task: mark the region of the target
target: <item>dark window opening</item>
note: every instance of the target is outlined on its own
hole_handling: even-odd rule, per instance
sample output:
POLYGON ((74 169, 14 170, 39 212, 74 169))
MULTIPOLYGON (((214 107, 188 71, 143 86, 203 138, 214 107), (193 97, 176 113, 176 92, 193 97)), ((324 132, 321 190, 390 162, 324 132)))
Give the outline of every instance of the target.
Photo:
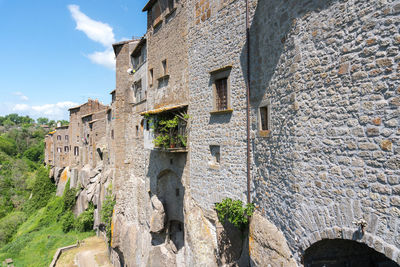
POLYGON ((57 140, 61 140, 62 139, 60 134, 59 136, 58 134, 57 139, 57 140))
POLYGON ((153 69, 150 69, 149 74, 150 78, 149 76, 149 82, 150 86, 153 85, 153 69))
POLYGON ((270 130, 270 107, 268 104, 267 106, 261 107, 260 108, 260 124, 261 130, 270 130))
POLYGON ((167 75, 167 60, 166 59, 162 61, 163 75, 167 75))
POLYGON ((65 140, 69 141, 67 140, 69 139, 68 135, 65 135, 65 140))
POLYGON ((227 78, 223 78, 215 81, 216 95, 216 108, 219 112, 219 110, 224 110, 228 109, 228 105, 227 88, 227 78))

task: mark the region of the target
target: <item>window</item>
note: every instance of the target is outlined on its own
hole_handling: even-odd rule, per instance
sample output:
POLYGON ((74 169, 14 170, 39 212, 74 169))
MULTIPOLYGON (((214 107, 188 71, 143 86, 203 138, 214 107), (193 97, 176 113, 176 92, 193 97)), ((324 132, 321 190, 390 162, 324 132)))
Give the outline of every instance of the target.
POLYGON ((169 12, 172 12, 174 9, 174 0, 168 0, 168 4, 169 12))
POLYGON ((79 143, 79 136, 75 136, 77 137, 77 143, 79 143))
POLYGON ((212 83, 214 100, 213 103, 213 112, 217 113, 221 111, 227 112, 231 112, 230 103, 230 82, 229 78, 231 67, 226 67, 221 69, 211 72, 211 79, 212 83))
POLYGON ((161 10, 160 3, 157 1, 152 7, 151 12, 153 23, 153 25, 154 27, 161 22, 162 22, 161 17, 161 10))
POLYGON ((69 139, 68 135, 65 135, 65 140, 68 141, 69 139))
POLYGON ((216 95, 215 93, 216 99, 216 110, 221 111, 219 110, 224 110, 228 109, 227 92, 227 78, 223 78, 215 81, 215 85, 216 95))
POLYGON ((136 137, 140 136, 139 135, 139 127, 140 126, 136 125, 136 137))
POLYGON ((141 66, 146 60, 146 51, 145 47, 142 47, 139 52, 135 52, 135 54, 132 54, 131 61, 132 61, 132 65, 134 70, 138 70, 141 66))
POLYGON ((57 152, 60 153, 62 152, 62 148, 61 147, 57 147, 57 152))
POLYGON ((114 130, 111 130, 111 138, 114 139, 114 130))
POLYGON ((219 165, 220 163, 220 146, 216 145, 210 145, 210 151, 212 159, 212 164, 214 164, 219 165))
POLYGON ((270 117, 271 117, 270 112, 270 105, 266 105, 259 108, 259 126, 260 130, 265 131, 271 130, 271 126, 270 117))
POLYGON ((136 103, 141 101, 145 98, 144 97, 142 90, 142 80, 140 80, 134 83, 134 89, 135 99, 136 103))
POLYGON ((74 148, 74 156, 79 156, 79 148, 80 147, 76 146, 74 148))
POLYGON ((108 110, 107 115, 107 120, 110 121, 111 121, 112 115, 111 110, 108 110))
POLYGON ((163 76, 167 75, 167 60, 166 59, 162 61, 162 64, 163 76))
POLYGON ((151 87, 153 84, 153 69, 150 69, 149 74, 149 83, 151 87))
POLYGON ((62 139, 61 135, 58 135, 57 138, 57 140, 61 140, 62 139))
POLYGON ((69 152, 69 147, 67 146, 64 147, 64 152, 67 153, 69 152))

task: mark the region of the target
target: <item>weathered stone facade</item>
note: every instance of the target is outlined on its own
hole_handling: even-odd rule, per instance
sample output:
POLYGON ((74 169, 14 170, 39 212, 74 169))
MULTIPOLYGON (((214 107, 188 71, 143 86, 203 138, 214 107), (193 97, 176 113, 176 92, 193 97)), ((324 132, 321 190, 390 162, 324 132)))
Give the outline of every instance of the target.
MULTIPOLYGON (((116 88, 112 93, 111 108, 78 113, 72 108, 69 130, 70 141, 87 137, 88 143, 82 144, 80 157, 70 157, 68 169, 57 169, 57 173, 77 178, 83 190, 76 208, 78 214, 91 201, 97 204, 96 226, 99 222, 98 212, 107 187, 111 180, 117 204, 114 211, 111 256, 115 266, 318 266, 325 264, 360 266, 354 261, 385 266, 400 264, 400 157, 400 121, 399 46, 400 1, 338 1, 283 1, 249 0, 249 39, 246 38, 246 1, 228 0, 185 0, 178 1, 150 0, 143 10, 148 14, 147 33, 142 39, 121 42, 113 45, 116 58, 116 88), (243 233, 229 226, 219 224, 213 205, 227 197, 245 201, 247 193, 247 137, 246 86, 250 86, 250 119, 251 201, 257 206, 248 231, 243 233), (188 142, 184 149, 156 148, 152 140, 155 136, 154 118, 179 111, 189 113, 188 142)), ((55 133, 46 137, 46 160, 63 161, 55 155, 55 133)))

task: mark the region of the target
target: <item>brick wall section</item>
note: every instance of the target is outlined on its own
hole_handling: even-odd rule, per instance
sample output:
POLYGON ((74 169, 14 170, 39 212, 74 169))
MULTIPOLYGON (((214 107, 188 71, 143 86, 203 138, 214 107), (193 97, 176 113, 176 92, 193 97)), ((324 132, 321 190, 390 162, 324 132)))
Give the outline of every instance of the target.
POLYGON ((398 33, 400 5, 399 1, 310 1, 306 2, 259 1, 251 27, 252 41, 251 51, 252 73, 252 125, 254 141, 253 199, 263 214, 283 232, 292 251, 298 255, 311 244, 323 238, 338 238, 352 239, 357 226, 352 223, 362 217, 367 221, 366 234, 360 241, 400 263, 399 247, 400 213, 400 141, 399 38, 398 33), (272 105, 272 131, 269 137, 260 137, 257 124, 257 107, 268 102, 272 105))

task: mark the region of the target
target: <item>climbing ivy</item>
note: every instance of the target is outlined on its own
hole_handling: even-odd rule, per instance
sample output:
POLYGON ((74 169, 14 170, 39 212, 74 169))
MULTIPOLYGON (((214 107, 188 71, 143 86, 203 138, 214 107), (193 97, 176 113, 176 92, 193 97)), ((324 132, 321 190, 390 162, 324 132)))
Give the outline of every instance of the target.
POLYGON ((102 205, 101 214, 101 221, 104 223, 107 237, 108 237, 109 242, 111 242, 111 229, 112 217, 115 204, 116 203, 112 195, 111 190, 111 185, 107 190, 107 194, 104 201, 102 205))
POLYGON ((216 209, 219 221, 223 224, 225 223, 225 220, 227 220, 237 228, 243 230, 247 228, 249 223, 249 219, 252 215, 255 209, 254 203, 250 203, 243 206, 242 201, 238 200, 233 200, 230 198, 226 198, 219 203, 215 203, 215 209, 216 209))

